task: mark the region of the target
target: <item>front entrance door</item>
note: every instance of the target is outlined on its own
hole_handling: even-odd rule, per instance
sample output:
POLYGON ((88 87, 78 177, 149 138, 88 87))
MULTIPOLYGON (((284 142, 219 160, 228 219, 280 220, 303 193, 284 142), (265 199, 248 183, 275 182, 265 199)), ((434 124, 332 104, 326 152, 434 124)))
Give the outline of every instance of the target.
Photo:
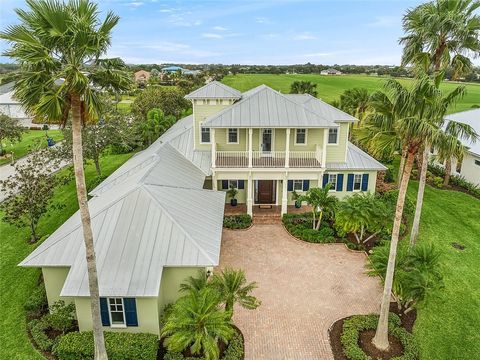
POLYGON ((273 204, 275 203, 274 194, 274 181, 272 180, 258 180, 257 183, 258 199, 257 203, 260 204, 273 204))
POLYGON ((272 139, 273 133, 272 129, 268 128, 266 129, 262 129, 262 153, 265 154, 270 154, 272 150, 272 139))

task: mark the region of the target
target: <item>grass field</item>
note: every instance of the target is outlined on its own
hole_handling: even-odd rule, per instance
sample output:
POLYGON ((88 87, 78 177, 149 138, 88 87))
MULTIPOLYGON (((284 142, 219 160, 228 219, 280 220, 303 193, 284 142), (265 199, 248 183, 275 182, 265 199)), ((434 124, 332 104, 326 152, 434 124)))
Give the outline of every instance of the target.
MULTIPOLYGON (((14 153, 14 158, 17 159, 23 157, 29 153, 29 148, 33 146, 38 140, 43 147, 47 147, 47 143, 45 133, 45 131, 41 130, 27 130, 22 136, 22 141, 13 143, 7 142, 6 143, 5 149, 7 153, 14 153)), ((53 138, 56 142, 63 139, 63 133, 59 130, 49 130, 48 135, 53 138)), ((11 157, 9 156, 4 158, 0 158, 0 165, 2 165, 11 162, 11 157)))
MULTIPOLYGON (((443 270, 445 287, 438 296, 431 299, 424 307, 419 309, 417 321, 413 332, 419 343, 422 360, 479 359, 480 349, 480 281, 479 263, 480 255, 480 201, 466 194, 454 191, 436 189, 426 185, 421 223, 419 242, 432 242, 441 250, 444 264, 443 270), (452 242, 456 242, 465 246, 465 251, 460 251, 452 247, 452 242)), ((418 182, 411 182, 408 195, 411 200, 415 202, 418 182)))
MULTIPOLYGON (((27 256, 40 242, 36 245, 30 245, 26 242, 29 238, 28 229, 18 229, 1 221, 0 226, 0 287, 1 291, 0 298, 0 315, 1 319, 0 332, 0 359, 17 359, 34 360, 43 358, 31 345, 27 336, 26 329, 25 313, 23 305, 30 292, 36 285, 41 270, 32 268, 21 268, 16 265, 27 256)), ((64 222, 78 209, 74 181, 57 189, 54 196, 54 201, 66 205, 62 209, 49 212, 40 222, 39 231, 43 240, 64 222)), ((109 175, 129 158, 131 154, 105 156, 101 160, 101 164, 104 175, 109 175)), ((88 165, 86 169, 86 176, 87 180, 96 176, 94 166, 88 165)))
MULTIPOLYGON (((372 92, 381 88, 387 78, 359 75, 325 76, 313 74, 300 74, 290 75, 284 74, 280 75, 268 74, 238 74, 236 75, 229 75, 223 78, 222 82, 243 92, 259 85, 265 84, 284 93, 289 93, 291 83, 295 81, 310 81, 317 84, 318 97, 325 101, 330 102, 334 100, 338 100, 341 94, 347 89, 356 87, 365 88, 372 92)), ((469 109, 474 105, 480 105, 480 84, 475 84, 471 83, 465 84, 467 92, 464 98, 457 104, 456 108, 449 109, 451 113, 469 109)), ((444 83, 441 88, 448 91, 458 86, 458 83, 444 83)), ((410 83, 412 79, 401 79, 400 81, 406 83, 410 83)))

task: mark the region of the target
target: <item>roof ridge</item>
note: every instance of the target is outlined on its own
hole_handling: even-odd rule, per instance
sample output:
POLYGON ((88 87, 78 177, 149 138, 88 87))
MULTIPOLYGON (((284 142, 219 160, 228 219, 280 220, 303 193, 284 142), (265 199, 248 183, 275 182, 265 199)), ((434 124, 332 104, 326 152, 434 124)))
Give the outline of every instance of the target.
POLYGON ((195 90, 185 96, 186 99, 190 98, 195 95, 199 92, 206 87, 214 85, 219 87, 223 89, 223 90, 227 92, 234 97, 242 98, 241 97, 242 93, 236 89, 233 88, 218 81, 214 80, 195 90))
MULTIPOLYGON (((351 142, 349 141, 347 141, 347 143, 348 145, 353 147, 354 150, 364 155, 368 156, 374 160, 374 161, 383 166, 384 166, 381 162, 376 159, 371 155, 366 152, 351 142)), ((347 147, 347 151, 349 151, 348 149, 347 147)))
POLYGON ((334 110, 339 111, 351 117, 352 117, 358 121, 358 119, 342 110, 337 108, 334 106, 319 98, 315 97, 310 94, 305 94, 307 95, 311 98, 306 102, 309 102, 315 100, 316 100, 326 105, 331 108, 336 109, 334 110))
POLYGON ((179 223, 170 213, 154 196, 148 188, 147 186, 143 186, 143 184, 142 183, 142 188, 146 188, 145 189, 148 194, 157 204, 162 210, 170 219, 174 224, 178 226, 188 239, 197 247, 200 252, 204 254, 212 263, 215 263, 215 260, 211 258, 209 254, 199 245, 185 229, 184 227, 179 224, 179 223))

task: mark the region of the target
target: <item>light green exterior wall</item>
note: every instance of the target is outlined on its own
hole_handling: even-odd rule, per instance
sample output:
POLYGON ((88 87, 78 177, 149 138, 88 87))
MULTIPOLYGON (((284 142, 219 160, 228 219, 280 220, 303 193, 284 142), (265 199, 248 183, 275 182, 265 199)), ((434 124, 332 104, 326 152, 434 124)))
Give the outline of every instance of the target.
MULTIPOLYGON (((246 203, 247 195, 247 189, 248 183, 247 185, 247 180, 244 180, 245 182, 244 189, 237 189, 238 193, 236 197, 238 203, 246 203)), ((229 190, 227 189, 222 189, 222 181, 217 181, 217 188, 219 191, 223 191, 225 192, 229 190)), ((227 195, 226 194, 225 203, 230 203, 231 198, 227 195)), ((233 178, 229 180, 242 180, 241 178, 233 178)))
POLYGON ((187 277, 192 276, 196 276, 200 268, 196 267, 164 267, 162 275, 161 285, 157 303, 156 305, 158 314, 162 313, 165 306, 176 301, 181 295, 179 291, 180 284, 184 282, 187 277))
MULTIPOLYGON (((157 296, 150 298, 136 298, 136 302, 138 326, 134 327, 125 327, 121 328, 115 327, 103 327, 104 331, 143 333, 151 333, 159 335, 160 329, 159 323, 158 300, 157 296)), ((92 321, 90 305, 90 297, 75 297, 75 303, 76 311, 79 328, 80 331, 92 331, 92 321)))
POLYGON ((348 143, 349 123, 340 123, 339 134, 338 145, 327 144, 327 163, 332 162, 346 162, 347 141, 348 143))
POLYGON ((339 172, 335 171, 325 172, 328 173, 344 174, 343 185, 343 191, 332 191, 332 193, 339 198, 342 199, 347 196, 354 194, 356 192, 350 191, 346 191, 347 185, 347 178, 348 174, 369 174, 368 185, 367 191, 370 191, 371 193, 375 193, 377 172, 375 171, 343 171, 339 172))
POLYGON ((227 143, 227 129, 215 129, 215 141, 217 145, 217 151, 244 151, 248 150, 247 146, 248 134, 248 129, 238 129, 238 144, 231 144, 227 143))
POLYGON ((47 295, 48 305, 50 306, 54 303, 59 300, 63 300, 66 302, 70 302, 73 300, 70 298, 60 298, 60 294, 64 284, 70 268, 68 267, 43 267, 42 272, 47 295))

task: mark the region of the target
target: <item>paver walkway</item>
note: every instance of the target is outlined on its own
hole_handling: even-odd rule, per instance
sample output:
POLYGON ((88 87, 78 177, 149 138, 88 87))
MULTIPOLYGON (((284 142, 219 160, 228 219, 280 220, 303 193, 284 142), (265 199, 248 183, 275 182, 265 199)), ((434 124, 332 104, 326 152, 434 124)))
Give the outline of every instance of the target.
POLYGON ((342 244, 325 245, 305 243, 291 237, 281 225, 256 225, 245 231, 223 230, 220 267, 230 266, 245 269, 248 281, 256 281, 259 285, 254 294, 263 302, 257 310, 249 311, 239 307, 235 309, 234 321, 244 334, 246 351, 245 360, 296 360, 333 359, 329 343, 328 332, 330 325, 338 319, 355 314, 367 314, 379 311, 382 289, 379 279, 368 277, 365 273, 365 254, 350 251, 342 244))

